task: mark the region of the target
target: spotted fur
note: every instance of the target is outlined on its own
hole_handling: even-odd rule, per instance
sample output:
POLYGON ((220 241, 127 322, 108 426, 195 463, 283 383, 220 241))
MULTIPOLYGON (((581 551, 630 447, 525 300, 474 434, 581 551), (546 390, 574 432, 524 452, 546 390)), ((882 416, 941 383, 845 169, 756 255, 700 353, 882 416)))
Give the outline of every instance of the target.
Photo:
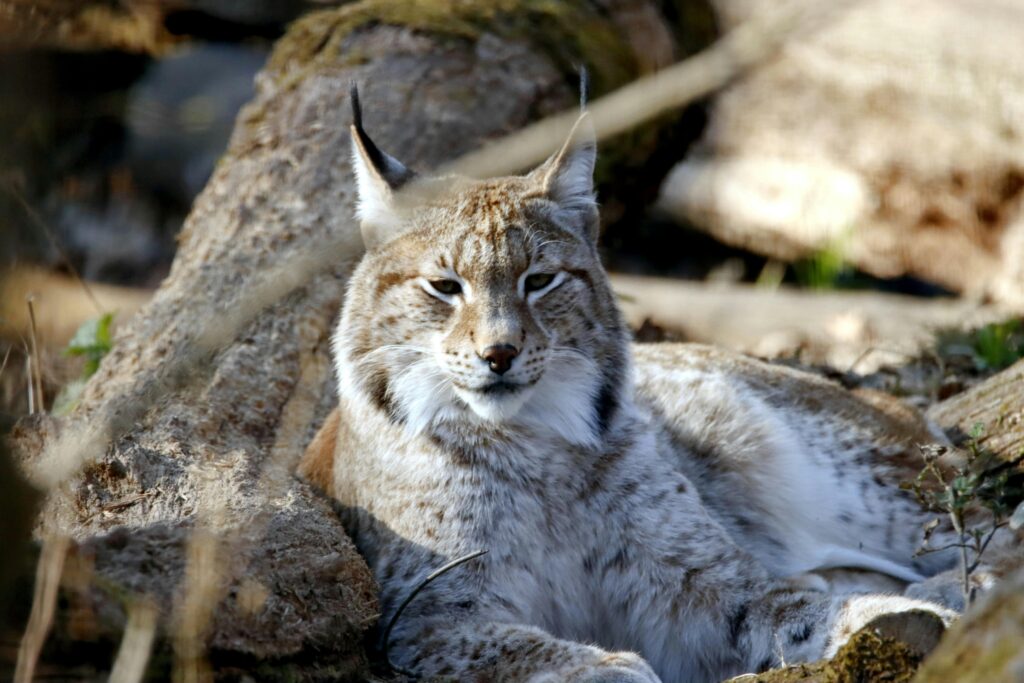
POLYGON ((923 514, 894 484, 907 475, 913 443, 933 438, 912 416, 880 409, 814 376, 699 346, 638 347, 635 373, 628 336, 596 249, 597 215, 591 182, 595 148, 583 122, 560 153, 529 175, 482 181, 453 178, 416 180, 388 156, 385 169, 367 151, 365 131, 353 130, 366 255, 353 274, 334 341, 340 407, 327 428, 338 433, 333 452, 323 438, 308 453, 302 469, 341 503, 347 527, 380 582, 383 624, 427 572, 480 548, 490 551, 438 578, 410 604, 390 636, 393 662, 424 676, 473 681, 709 681, 829 654, 849 634, 878 614, 923 608, 951 618, 944 607, 895 595, 868 594, 859 572, 898 588, 949 567, 948 554, 913 558, 923 514), (516 350, 508 369, 487 360, 491 348, 516 350))

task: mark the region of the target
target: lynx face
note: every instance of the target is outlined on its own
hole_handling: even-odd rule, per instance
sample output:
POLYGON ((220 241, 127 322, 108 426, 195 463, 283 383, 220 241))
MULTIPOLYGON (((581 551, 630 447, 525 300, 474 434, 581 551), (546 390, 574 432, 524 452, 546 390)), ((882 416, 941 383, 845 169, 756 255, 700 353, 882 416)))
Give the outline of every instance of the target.
POLYGON ((595 445, 617 402, 626 359, 623 329, 595 248, 596 214, 591 184, 594 143, 570 141, 560 153, 529 175, 485 181, 451 178, 417 181, 412 188, 397 192, 412 174, 375 148, 359 127, 353 127, 354 159, 360 193, 360 214, 368 252, 351 280, 343 316, 334 342, 341 386, 369 398, 414 433, 435 433, 440 429, 496 430, 512 424, 554 431, 574 444, 595 445))

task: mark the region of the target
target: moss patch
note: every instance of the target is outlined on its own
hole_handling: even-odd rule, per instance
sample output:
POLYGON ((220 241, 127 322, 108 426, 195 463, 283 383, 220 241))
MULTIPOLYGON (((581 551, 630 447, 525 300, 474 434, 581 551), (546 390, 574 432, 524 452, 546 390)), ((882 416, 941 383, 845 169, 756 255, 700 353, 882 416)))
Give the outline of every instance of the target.
POLYGON ((885 681, 896 683, 904 683, 911 680, 921 660, 920 656, 905 644, 894 639, 880 636, 870 629, 865 629, 857 633, 842 647, 828 666, 828 670, 823 680, 827 683, 871 683, 885 681))
POLYGON ((582 0, 392 0, 362 0, 355 3, 310 13, 298 20, 277 44, 268 64, 268 71, 276 74, 283 87, 292 87, 317 67, 334 63, 341 58, 342 43, 347 36, 361 27, 377 24, 400 26, 437 35, 473 40, 487 31, 508 38, 527 40, 547 54, 569 74, 580 64, 586 64, 591 71, 595 91, 604 92, 628 81, 637 71, 631 50, 610 22, 582 0))
POLYGON ((905 644, 894 639, 881 636, 868 628, 858 632, 840 649, 831 661, 798 665, 766 672, 753 676, 749 675, 731 679, 736 683, 907 683, 912 679, 921 660, 920 656, 905 644))

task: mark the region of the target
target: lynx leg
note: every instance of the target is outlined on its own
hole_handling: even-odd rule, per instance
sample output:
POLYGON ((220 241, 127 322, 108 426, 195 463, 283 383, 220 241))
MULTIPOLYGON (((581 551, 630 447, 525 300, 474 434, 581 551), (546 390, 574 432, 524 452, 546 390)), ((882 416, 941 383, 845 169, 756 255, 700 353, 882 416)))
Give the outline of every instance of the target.
POLYGON ((629 652, 609 652, 596 647, 556 638, 541 629, 525 625, 480 621, 458 624, 445 620, 426 620, 406 631, 404 635, 393 643, 395 663, 424 677, 470 681, 498 681, 540 683, 658 683, 659 679, 647 663, 637 655, 629 652))
POLYGON ((665 681, 719 681, 731 675, 761 671, 781 664, 817 660, 834 652, 851 635, 880 615, 924 610, 947 622, 956 614, 933 603, 892 595, 835 595, 808 587, 805 583, 773 577, 764 566, 734 542, 726 530, 708 513, 689 479, 666 472, 636 473, 634 463, 625 462, 611 474, 620 482, 609 482, 609 490, 630 490, 629 483, 638 475, 652 484, 628 497, 610 496, 600 502, 609 508, 594 510, 595 518, 608 519, 611 507, 625 507, 632 521, 599 547, 583 562, 599 580, 602 594, 616 597, 607 608, 611 613, 610 630, 599 640, 639 652, 665 681))

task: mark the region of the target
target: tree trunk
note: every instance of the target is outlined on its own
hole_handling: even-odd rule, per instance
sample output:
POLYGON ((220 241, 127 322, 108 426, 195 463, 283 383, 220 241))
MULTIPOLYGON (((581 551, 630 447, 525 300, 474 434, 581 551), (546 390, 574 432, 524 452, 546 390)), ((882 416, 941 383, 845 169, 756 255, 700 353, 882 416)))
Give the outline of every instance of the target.
POLYGON ((576 102, 574 63, 591 63, 597 87, 607 89, 636 74, 627 23, 614 23, 620 9, 642 9, 650 22, 657 4, 631 0, 605 3, 574 1, 429 2, 366 1, 305 16, 283 37, 257 82, 257 96, 240 114, 229 148, 185 223, 173 269, 150 303, 124 325, 68 423, 39 419, 23 424, 16 437, 35 479, 52 487, 40 523, 41 536, 70 535, 77 545, 72 555, 94 575, 86 594, 100 639, 118 641, 128 607, 141 595, 153 600, 161 612, 160 631, 172 635, 175 667, 204 672, 205 650, 216 674, 275 663, 267 678, 281 680, 286 667, 296 679, 357 677, 364 667, 363 634, 376 618, 375 589, 370 575, 326 503, 290 475, 293 466, 335 400, 328 342, 348 273, 362 251, 354 216, 354 186, 349 161, 349 85, 359 82, 366 126, 376 141, 421 171, 576 102))

